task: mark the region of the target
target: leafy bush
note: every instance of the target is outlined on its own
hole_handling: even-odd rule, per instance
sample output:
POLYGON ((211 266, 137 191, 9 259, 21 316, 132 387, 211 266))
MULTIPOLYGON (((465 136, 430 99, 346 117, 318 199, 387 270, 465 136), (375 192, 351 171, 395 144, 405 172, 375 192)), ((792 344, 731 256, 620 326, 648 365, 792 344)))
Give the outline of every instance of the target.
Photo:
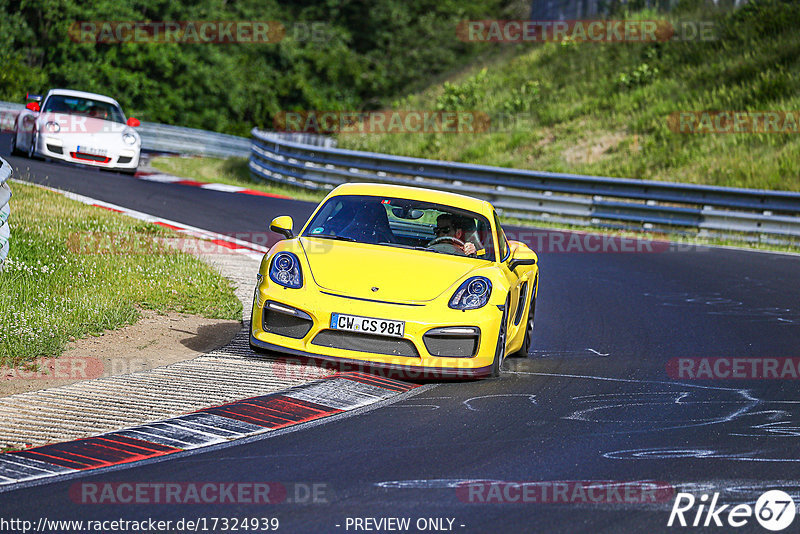
POLYGON ((653 81, 659 72, 658 68, 651 67, 648 63, 643 63, 628 73, 620 73, 617 78, 617 84, 626 88, 630 88, 648 84, 653 81))
POLYGON ((473 77, 460 84, 444 82, 442 94, 437 98, 435 108, 438 110, 459 111, 464 110, 472 110, 479 106, 486 96, 486 91, 488 86, 487 71, 485 67, 473 77))
POLYGON ((535 80, 526 80, 520 87, 512 89, 510 96, 502 104, 504 112, 509 113, 527 112, 531 110, 535 104, 539 102, 541 98, 540 87, 540 83, 535 80))

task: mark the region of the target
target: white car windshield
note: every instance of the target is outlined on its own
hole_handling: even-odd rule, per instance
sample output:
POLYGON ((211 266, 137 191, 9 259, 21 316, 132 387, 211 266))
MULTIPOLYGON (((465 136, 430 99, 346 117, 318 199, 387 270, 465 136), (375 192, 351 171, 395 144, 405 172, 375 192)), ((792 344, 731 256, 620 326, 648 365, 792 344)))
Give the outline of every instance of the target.
POLYGON ((495 256, 491 227, 487 219, 481 215, 450 206, 407 199, 369 196, 343 195, 329 198, 306 227, 303 237, 325 238, 386 246, 398 247, 459 256, 464 256, 493 261, 495 256))
POLYGON ((101 119, 119 123, 125 123, 125 118, 120 109, 116 106, 110 103, 101 101, 78 97, 59 95, 51 95, 47 100, 42 111, 46 113, 61 113, 71 115, 77 115, 101 119))

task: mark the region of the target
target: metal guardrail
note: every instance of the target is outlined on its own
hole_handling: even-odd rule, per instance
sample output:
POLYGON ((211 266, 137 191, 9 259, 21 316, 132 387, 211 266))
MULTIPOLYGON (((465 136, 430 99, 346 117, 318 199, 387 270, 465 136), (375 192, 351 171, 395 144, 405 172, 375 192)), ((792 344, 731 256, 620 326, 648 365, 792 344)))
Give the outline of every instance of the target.
MULTIPOLYGON (((250 139, 246 138, 191 128, 172 126, 155 123, 142 122, 137 129, 142 138, 143 149, 158 152, 172 152, 180 154, 197 154, 221 157, 250 157, 250 139)), ((317 146, 336 147, 335 139, 320 135, 296 133, 276 133, 280 138, 304 144, 317 146)))
POLYGON ((737 233, 751 234, 750 240, 768 236, 800 237, 800 193, 723 187, 543 172, 458 163, 305 145, 283 139, 275 134, 254 129, 249 169, 256 178, 317 190, 331 189, 344 182, 377 182, 425 187, 468 194, 491 201, 502 215, 521 219, 618 228, 691 232, 701 236, 737 233))
MULTIPOLYGON (((194 154, 219 157, 248 157, 250 150, 250 140, 247 138, 190 128, 173 126, 143 121, 137 129, 141 136, 143 150, 154 152, 162 152, 182 154, 194 154)), ((24 109, 24 105, 10 102, 0 102, 0 130, 7 131, 12 130, 17 114, 24 109)))
POLYGON ((173 126, 156 123, 142 122, 140 126, 136 129, 141 136, 143 150, 158 152, 167 152, 181 154, 194 154, 219 157, 249 157, 249 139, 241 137, 191 128, 173 126))
POLYGON ((303 133, 271 132, 268 134, 273 138, 300 144, 330 148, 336 148, 337 144, 336 139, 331 137, 317 134, 303 133))
MULTIPOLYGON (((166 125, 158 123, 143 122, 136 130, 141 134, 143 151, 183 154, 193 154, 218 157, 250 157, 250 139, 241 137, 191 128, 166 125)), ((315 146, 336 147, 336 140, 330 137, 312 134, 276 133, 282 139, 315 146)), ((12 131, 17 114, 24 109, 24 105, 10 102, 0 102, 0 131, 12 131)))
POLYGON ((0 102, 0 131, 9 131, 13 129, 15 119, 19 112, 24 109, 24 105, 6 102, 0 102))
POLYGON ((8 181, 11 177, 13 173, 11 165, 1 157, 0 159, 0 270, 2 270, 10 249, 10 226, 8 222, 10 211, 9 201, 12 195, 8 181))
MULTIPOLYGON (((172 126, 150 122, 144 122, 136 129, 142 137, 142 149, 154 152, 173 152, 179 154, 195 154, 225 158, 234 157, 246 158, 250 156, 250 138, 240 137, 179 126, 172 126)), ((294 140, 300 143, 323 146, 336 146, 336 139, 319 135, 305 134, 285 134, 287 140, 294 140)))

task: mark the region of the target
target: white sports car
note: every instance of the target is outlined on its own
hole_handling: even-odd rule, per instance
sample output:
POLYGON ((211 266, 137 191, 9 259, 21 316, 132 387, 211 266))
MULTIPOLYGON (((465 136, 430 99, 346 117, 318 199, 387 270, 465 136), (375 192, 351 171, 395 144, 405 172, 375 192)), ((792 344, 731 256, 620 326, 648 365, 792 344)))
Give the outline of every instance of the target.
POLYGON ((133 173, 138 167, 141 148, 141 137, 133 128, 141 124, 136 118, 126 119, 119 104, 113 98, 93 93, 53 88, 46 96, 28 95, 29 103, 16 119, 12 139, 12 153, 21 152, 32 158, 43 157, 133 173))

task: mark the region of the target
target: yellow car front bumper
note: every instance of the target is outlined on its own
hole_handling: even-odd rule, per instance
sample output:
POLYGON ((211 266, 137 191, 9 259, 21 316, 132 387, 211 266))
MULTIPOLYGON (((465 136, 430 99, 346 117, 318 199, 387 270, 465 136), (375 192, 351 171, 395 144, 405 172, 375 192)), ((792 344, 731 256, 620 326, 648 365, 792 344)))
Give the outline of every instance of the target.
POLYGON ((481 309, 464 311, 449 309, 447 295, 426 303, 399 303, 348 297, 325 291, 311 284, 297 290, 284 288, 267 281, 256 290, 252 315, 250 343, 257 348, 364 367, 395 371, 394 376, 429 378, 477 378, 489 375, 497 346, 502 310, 490 302, 481 309), (331 329, 331 315, 337 313, 405 322, 405 330, 402 338, 331 329), (453 347, 458 347, 459 356, 445 355, 453 347), (472 328, 474 334, 466 334, 472 328))

